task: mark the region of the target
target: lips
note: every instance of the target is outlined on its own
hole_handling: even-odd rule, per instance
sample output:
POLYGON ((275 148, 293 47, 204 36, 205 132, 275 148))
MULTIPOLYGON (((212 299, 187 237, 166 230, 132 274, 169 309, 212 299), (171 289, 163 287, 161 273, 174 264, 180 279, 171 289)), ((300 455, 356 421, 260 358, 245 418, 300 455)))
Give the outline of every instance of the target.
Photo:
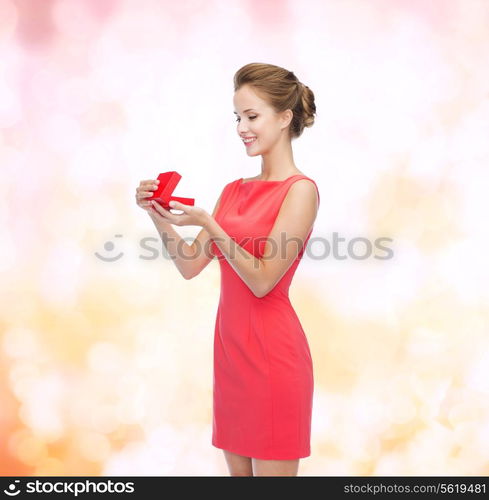
POLYGON ((250 138, 253 139, 249 141, 245 141, 243 138, 243 141, 245 145, 245 146, 249 146, 255 142, 256 141, 256 137, 254 138, 250 138))

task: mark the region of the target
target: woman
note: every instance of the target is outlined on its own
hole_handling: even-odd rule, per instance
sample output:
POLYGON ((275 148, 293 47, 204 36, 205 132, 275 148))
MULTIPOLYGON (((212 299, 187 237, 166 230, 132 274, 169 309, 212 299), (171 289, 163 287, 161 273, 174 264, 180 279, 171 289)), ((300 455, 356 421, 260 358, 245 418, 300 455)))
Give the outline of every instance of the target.
POLYGON ((184 212, 178 215, 164 209, 158 203, 145 201, 156 187, 158 181, 150 180, 140 182, 136 195, 138 205, 147 210, 163 240, 169 254, 185 279, 196 277, 214 257, 218 256, 221 272, 221 291, 214 332, 213 446, 223 449, 231 476, 297 475, 300 458, 309 456, 313 387, 313 368, 308 344, 299 320, 289 300, 288 289, 311 233, 319 205, 319 194, 315 182, 298 170, 294 162, 291 141, 314 123, 315 105, 313 92, 301 83, 293 73, 275 65, 253 63, 243 66, 234 76, 234 102, 238 133, 249 157, 261 155, 261 174, 249 179, 240 178, 225 185, 211 217, 203 208, 174 203, 172 207, 184 212), (203 227, 191 246, 184 242, 172 226, 196 225, 203 227))

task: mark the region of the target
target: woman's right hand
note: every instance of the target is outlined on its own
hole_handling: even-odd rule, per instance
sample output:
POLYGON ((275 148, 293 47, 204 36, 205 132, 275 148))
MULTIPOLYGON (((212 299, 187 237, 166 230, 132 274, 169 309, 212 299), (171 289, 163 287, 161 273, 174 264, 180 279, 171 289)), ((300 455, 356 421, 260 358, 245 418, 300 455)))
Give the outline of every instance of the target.
POLYGON ((160 181, 157 179, 155 180, 145 180, 141 181, 139 187, 136 188, 136 202, 138 206, 139 206, 151 214, 153 209, 150 201, 147 199, 152 196, 157 188, 160 181))

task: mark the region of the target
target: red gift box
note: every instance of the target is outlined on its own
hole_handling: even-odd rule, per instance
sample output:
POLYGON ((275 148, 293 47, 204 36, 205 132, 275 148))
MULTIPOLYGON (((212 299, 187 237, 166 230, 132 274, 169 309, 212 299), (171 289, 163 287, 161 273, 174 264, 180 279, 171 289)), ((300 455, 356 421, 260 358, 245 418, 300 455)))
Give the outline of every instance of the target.
POLYGON ((158 175, 157 179, 160 181, 157 188, 154 192, 152 196, 147 199, 150 200, 154 200, 161 204, 166 210, 170 210, 172 207, 168 206, 170 201, 177 201, 186 205, 194 205, 195 199, 181 197, 171 196, 176 186, 179 182, 182 176, 175 171, 169 171, 158 175))

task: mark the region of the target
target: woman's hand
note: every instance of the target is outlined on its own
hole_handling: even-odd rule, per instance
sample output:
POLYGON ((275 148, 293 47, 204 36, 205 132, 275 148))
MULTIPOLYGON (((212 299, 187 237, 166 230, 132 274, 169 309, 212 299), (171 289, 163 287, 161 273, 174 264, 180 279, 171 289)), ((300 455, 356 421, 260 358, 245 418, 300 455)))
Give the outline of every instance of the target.
POLYGON ((181 214, 175 214, 168 210, 166 210, 157 202, 151 199, 150 203, 151 207, 150 214, 156 217, 157 220, 179 226, 184 226, 191 225, 204 227, 208 222, 211 216, 203 209, 199 207, 184 204, 179 202, 173 201, 170 202, 170 207, 184 212, 181 214))
POLYGON ((154 195, 153 191, 155 191, 160 181, 158 179, 154 180, 145 180, 141 181, 139 187, 136 188, 136 201, 137 205, 144 209, 149 213, 151 213, 151 202, 147 199, 154 195))

